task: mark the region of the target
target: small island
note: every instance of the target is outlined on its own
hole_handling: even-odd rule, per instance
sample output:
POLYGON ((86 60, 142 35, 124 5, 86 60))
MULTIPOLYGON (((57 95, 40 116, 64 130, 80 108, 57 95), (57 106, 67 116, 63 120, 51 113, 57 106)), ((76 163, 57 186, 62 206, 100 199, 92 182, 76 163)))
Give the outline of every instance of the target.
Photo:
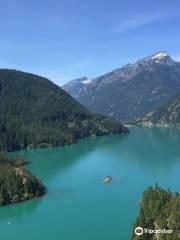
POLYGON ((33 198, 42 196, 45 192, 45 188, 42 183, 27 170, 22 167, 24 164, 28 163, 27 161, 20 157, 10 157, 1 153, 0 154, 0 206, 27 200, 33 198))
POLYGON ((106 184, 108 184, 112 181, 112 177, 110 176, 106 176, 103 178, 103 182, 106 184))

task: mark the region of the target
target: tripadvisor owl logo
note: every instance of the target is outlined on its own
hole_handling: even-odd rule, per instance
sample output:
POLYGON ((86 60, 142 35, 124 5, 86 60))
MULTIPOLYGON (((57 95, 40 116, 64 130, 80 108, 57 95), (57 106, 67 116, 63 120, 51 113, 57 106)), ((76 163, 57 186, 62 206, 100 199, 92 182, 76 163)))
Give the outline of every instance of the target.
POLYGON ((135 230, 135 234, 139 236, 141 236, 142 235, 144 231, 142 227, 137 227, 135 230))
POLYGON ((156 229, 152 230, 154 229, 149 229, 140 227, 136 227, 135 230, 135 234, 138 236, 140 236, 144 234, 171 234, 173 233, 173 229, 164 229, 166 228, 160 229, 156 229))

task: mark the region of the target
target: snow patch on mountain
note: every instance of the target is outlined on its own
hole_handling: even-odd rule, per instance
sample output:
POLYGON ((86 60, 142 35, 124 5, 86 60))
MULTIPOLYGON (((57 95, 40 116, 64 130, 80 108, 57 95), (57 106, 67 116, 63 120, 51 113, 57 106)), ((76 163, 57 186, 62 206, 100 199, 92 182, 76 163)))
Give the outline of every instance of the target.
POLYGON ((80 82, 84 84, 84 85, 88 85, 92 83, 92 80, 91 79, 87 79, 80 82))
POLYGON ((159 59, 169 56, 167 52, 163 51, 164 52, 159 52, 151 57, 153 59, 159 59))

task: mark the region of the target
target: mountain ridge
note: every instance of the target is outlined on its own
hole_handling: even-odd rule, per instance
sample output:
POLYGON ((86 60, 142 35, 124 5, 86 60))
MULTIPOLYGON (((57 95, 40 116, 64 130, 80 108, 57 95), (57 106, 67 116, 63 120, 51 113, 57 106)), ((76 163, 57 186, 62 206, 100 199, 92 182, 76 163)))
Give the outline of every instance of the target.
POLYGON ((128 64, 96 78, 91 81, 91 83, 85 86, 78 85, 78 91, 76 91, 76 82, 73 89, 67 83, 63 88, 74 97, 79 102, 87 108, 97 113, 112 117, 121 122, 126 123, 132 122, 135 118, 141 117, 147 113, 155 109, 167 101, 180 90, 180 63, 173 60, 167 52, 163 51, 159 51, 132 64, 128 64))

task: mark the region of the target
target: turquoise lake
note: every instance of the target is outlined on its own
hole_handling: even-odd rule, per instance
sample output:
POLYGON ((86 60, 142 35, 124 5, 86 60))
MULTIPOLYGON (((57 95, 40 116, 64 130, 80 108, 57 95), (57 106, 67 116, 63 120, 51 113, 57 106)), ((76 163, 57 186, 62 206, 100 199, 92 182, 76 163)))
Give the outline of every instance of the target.
POLYGON ((63 147, 27 150, 11 153, 20 155, 32 161, 27 167, 31 172, 41 179, 49 191, 44 197, 0 208, 0 239, 5 240, 130 240, 132 225, 137 216, 139 208, 139 202, 142 193, 148 186, 153 185, 157 182, 163 188, 169 188, 173 191, 180 191, 180 130, 175 128, 166 128, 154 127, 150 128, 136 127, 131 127, 130 134, 120 135, 113 135, 84 139, 79 141, 75 144, 63 147), (111 175, 113 179, 111 184, 102 184, 102 178, 107 175, 111 175))

